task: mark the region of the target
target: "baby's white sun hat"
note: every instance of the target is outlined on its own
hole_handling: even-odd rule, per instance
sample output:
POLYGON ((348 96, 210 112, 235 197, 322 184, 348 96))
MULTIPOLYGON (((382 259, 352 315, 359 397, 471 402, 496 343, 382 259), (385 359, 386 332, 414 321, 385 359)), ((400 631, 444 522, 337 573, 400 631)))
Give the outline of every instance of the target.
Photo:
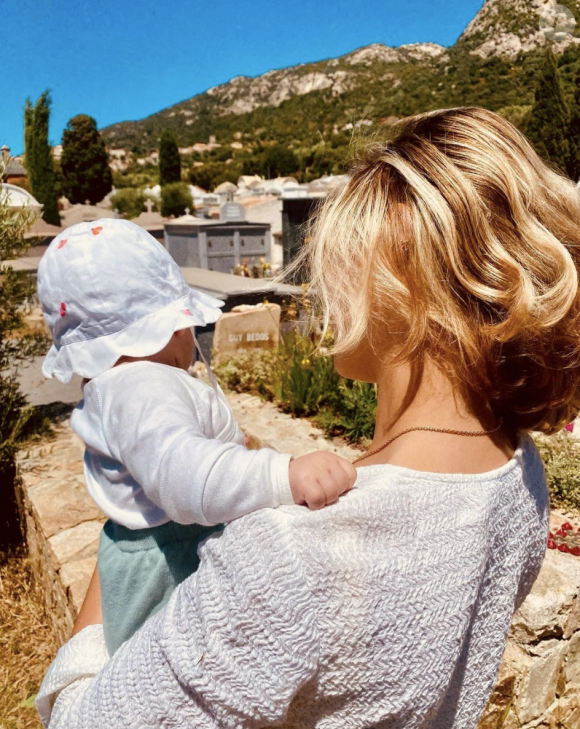
POLYGON ((222 301, 192 289, 185 281, 178 266, 162 245, 143 229, 130 222, 117 219, 101 219, 88 223, 81 223, 68 228, 54 239, 41 259, 38 270, 38 291, 44 315, 53 337, 54 343, 43 362, 43 374, 68 384, 74 373, 90 379, 111 368, 121 356, 145 357, 160 351, 169 341, 174 331, 215 322, 221 314, 222 301))

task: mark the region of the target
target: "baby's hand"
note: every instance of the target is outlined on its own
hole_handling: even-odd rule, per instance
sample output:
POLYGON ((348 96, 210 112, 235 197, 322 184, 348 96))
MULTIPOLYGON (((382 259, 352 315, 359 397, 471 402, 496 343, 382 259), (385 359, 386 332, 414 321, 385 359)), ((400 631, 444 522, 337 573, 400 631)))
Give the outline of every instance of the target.
POLYGON ((306 504, 310 509, 319 509, 338 500, 339 496, 352 488, 356 480, 356 470, 350 462, 327 451, 318 451, 291 460, 289 468, 289 477, 291 490, 295 503, 302 505, 306 504))

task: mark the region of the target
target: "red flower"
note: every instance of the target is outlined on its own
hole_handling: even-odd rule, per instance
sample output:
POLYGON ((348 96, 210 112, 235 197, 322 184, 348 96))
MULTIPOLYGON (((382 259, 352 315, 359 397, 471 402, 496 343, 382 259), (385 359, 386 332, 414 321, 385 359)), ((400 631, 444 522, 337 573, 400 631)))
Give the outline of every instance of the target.
POLYGON ((575 546, 569 550, 572 555, 576 556, 580 556, 580 548, 579 546, 575 546))
POLYGON ((567 531, 571 531, 573 528, 571 524, 567 522, 563 524, 562 523, 561 529, 567 531))
POLYGON ((557 547, 558 550, 565 553, 569 553, 570 551, 570 549, 567 544, 563 543, 561 545, 560 543, 557 547))
POLYGON ((567 531, 561 528, 556 532, 556 536, 560 536, 563 537, 567 536, 567 531))
POLYGON ((552 540, 553 538, 554 540, 554 534, 550 531, 548 535, 548 539, 552 540))
POLYGON ((553 539, 549 539, 547 543, 548 550, 549 549, 555 549, 557 548, 557 544, 556 543, 553 539))

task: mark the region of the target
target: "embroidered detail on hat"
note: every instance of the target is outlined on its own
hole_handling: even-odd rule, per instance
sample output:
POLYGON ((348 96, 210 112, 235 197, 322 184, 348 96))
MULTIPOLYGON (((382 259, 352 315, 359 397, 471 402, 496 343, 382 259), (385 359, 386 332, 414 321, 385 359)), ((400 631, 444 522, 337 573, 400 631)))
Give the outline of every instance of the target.
POLYGON ((104 229, 100 226, 91 229, 93 234, 93 235, 97 235, 104 229))
POLYGON ((59 242, 58 246, 58 250, 59 249, 63 248, 66 244, 68 240, 69 239, 63 239, 59 242))
POLYGON ((66 315, 66 305, 63 301, 60 306, 60 316, 63 317, 66 315))
POLYGON ((183 309, 185 310, 181 310, 181 313, 189 316, 193 316, 192 312, 188 309, 183 309))

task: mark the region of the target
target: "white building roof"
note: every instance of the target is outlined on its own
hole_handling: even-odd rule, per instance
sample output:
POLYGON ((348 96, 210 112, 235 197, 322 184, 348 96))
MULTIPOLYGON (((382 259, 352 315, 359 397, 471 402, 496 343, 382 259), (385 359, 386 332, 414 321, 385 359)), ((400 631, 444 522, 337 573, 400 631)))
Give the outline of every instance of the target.
POLYGON ((65 229, 75 224, 86 222, 90 222, 102 218, 115 218, 116 216, 114 212, 110 210, 91 205, 87 205, 75 204, 70 209, 61 211, 61 220, 65 229))
POLYGON ((229 181, 225 181, 220 184, 214 189, 214 193, 218 193, 219 194, 224 193, 228 193, 237 191, 237 186, 229 181))
POLYGON ((299 295, 303 292, 299 287, 281 283, 275 283, 266 279, 256 279, 233 275, 226 273, 191 267, 182 267, 181 272, 187 284, 197 290, 203 291, 226 301, 228 297, 251 293, 276 294, 290 296, 299 295))
POLYGON ((161 186, 158 184, 152 187, 146 187, 143 192, 147 196, 151 196, 156 198, 160 198, 161 190, 161 186))
POLYGON ((35 211, 40 212, 43 206, 27 191, 19 186, 6 183, 0 183, 0 194, 4 202, 11 208, 28 208, 35 211))
POLYGON ((199 187, 195 185, 190 184, 189 186, 189 190, 191 195, 194 200, 199 199, 201 199, 206 193, 206 191, 199 187))
POLYGON ((345 184, 348 179, 348 175, 331 175, 327 176, 324 176, 308 183, 308 188, 310 192, 327 192, 339 185, 345 184))

